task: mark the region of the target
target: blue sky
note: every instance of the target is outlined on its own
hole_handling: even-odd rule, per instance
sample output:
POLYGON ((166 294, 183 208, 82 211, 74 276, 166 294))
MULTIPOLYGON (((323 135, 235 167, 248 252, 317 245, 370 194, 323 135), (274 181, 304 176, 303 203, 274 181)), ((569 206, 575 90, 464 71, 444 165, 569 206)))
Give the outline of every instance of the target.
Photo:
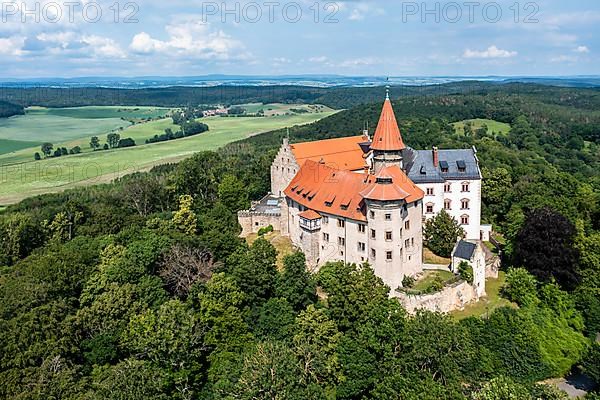
POLYGON ((185 1, 181 0, 128 2, 75 0, 7 1, 2 3, 0 30, 0 68, 2 78, 102 76, 184 76, 220 73, 249 75, 316 74, 413 76, 468 75, 585 75, 600 74, 600 3, 596 0, 517 2, 513 1, 425 1, 413 2, 393 1, 346 1, 334 2, 310 0, 282 1, 185 1))

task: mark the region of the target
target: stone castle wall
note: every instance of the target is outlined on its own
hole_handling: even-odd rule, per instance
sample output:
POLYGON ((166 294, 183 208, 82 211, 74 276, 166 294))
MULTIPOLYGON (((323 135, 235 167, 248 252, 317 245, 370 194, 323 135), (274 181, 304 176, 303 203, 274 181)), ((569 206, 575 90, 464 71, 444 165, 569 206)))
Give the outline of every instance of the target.
POLYGON ((241 237, 246 237, 253 233, 258 233, 259 229, 271 225, 275 231, 281 231, 281 214, 267 213, 248 211, 240 211, 238 214, 238 221, 242 228, 241 237))
POLYGON ((430 294, 422 295, 414 295, 401 292, 392 291, 393 296, 398 298, 401 303, 410 314, 414 314, 419 309, 425 309, 430 311, 446 313, 452 311, 464 309, 466 305, 479 300, 475 288, 465 281, 461 281, 446 287, 442 291, 430 294))

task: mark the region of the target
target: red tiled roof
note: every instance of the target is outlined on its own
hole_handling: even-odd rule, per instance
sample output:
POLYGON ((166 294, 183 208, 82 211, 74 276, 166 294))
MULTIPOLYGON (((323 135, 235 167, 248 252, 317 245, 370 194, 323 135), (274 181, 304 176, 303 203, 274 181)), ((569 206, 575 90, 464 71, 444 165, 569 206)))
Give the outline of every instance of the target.
POLYGON ((317 162, 307 160, 285 190, 286 196, 313 211, 335 215, 357 220, 366 221, 364 210, 364 198, 379 200, 398 200, 403 199, 410 203, 423 198, 423 193, 397 166, 385 168, 379 176, 380 178, 387 178, 388 183, 376 183, 377 176, 365 173, 358 173, 345 170, 338 170, 317 162), (310 192, 311 196, 305 196, 306 192, 310 192))
POLYGON ((378 124, 373 139, 371 146, 371 149, 375 150, 390 151, 396 151, 404 149, 406 147, 403 142, 402 138, 392 106, 391 101, 386 97, 382 110, 378 124))
POLYGON ((313 210, 309 209, 310 210, 305 210, 305 211, 298 214, 301 218, 304 218, 308 220, 314 220, 322 218, 321 215, 313 210))
POLYGON ((359 144, 368 140, 363 136, 352 136, 350 137, 336 138, 317 141, 291 144, 290 146, 293 153, 299 166, 303 165, 305 161, 310 160, 317 162, 322 161, 326 164, 336 169, 358 170, 364 167, 366 163, 363 156, 364 154, 359 144))

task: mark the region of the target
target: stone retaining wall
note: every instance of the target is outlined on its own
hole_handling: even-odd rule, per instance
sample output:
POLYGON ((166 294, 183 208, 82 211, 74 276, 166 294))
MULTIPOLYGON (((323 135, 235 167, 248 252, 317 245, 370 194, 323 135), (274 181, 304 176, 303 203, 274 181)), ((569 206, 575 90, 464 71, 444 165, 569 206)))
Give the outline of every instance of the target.
POLYGON ((425 309, 436 312, 441 312, 445 313, 456 310, 462 310, 468 304, 478 300, 475 288, 465 281, 460 281, 446 287, 441 291, 435 293, 419 295, 408 294, 403 292, 395 292, 394 296, 398 298, 401 303, 410 314, 414 314, 419 309, 425 309))

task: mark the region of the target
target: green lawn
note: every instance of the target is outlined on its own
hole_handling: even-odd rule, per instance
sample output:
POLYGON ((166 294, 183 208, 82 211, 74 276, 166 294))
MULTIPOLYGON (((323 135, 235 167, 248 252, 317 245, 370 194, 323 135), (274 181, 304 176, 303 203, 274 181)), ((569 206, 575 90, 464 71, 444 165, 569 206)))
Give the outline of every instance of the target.
POLYGON ((178 161, 202 150, 214 150, 228 143, 260 133, 295 125, 307 124, 332 114, 333 112, 281 115, 282 116, 247 118, 223 118, 217 117, 200 120, 209 125, 210 131, 195 136, 148 145, 143 144, 145 139, 161 132, 170 125, 170 119, 133 126, 120 133, 122 137, 132 136, 136 139, 138 146, 130 148, 93 152, 89 150, 89 137, 68 141, 69 146, 80 144, 85 153, 37 161, 33 161, 33 153, 38 149, 28 149, 5 155, 0 157, 0 204, 11 204, 33 195, 54 192, 81 185, 109 182, 118 177, 132 172, 146 170, 155 165, 178 161))
POLYGON ((495 309, 505 306, 516 307, 516 305, 508 300, 500 296, 500 290, 505 282, 505 272, 501 271, 500 270, 498 279, 486 279, 486 289, 487 297, 475 303, 466 306, 464 310, 460 311, 455 311, 450 313, 455 319, 461 319, 473 316, 485 317, 489 313, 495 309))
POLYGON ((443 282, 450 280, 455 276, 452 272, 443 270, 425 270, 423 275, 421 279, 417 281, 412 289, 416 291, 422 291, 427 289, 436 279, 440 278, 443 282))
POLYGON ((458 134, 463 135, 464 133, 464 127, 466 122, 472 122, 472 128, 474 131, 480 128, 485 124, 488 128, 488 132, 497 135, 503 136, 507 134, 510 130, 510 125, 506 123, 499 122, 494 120, 486 119, 473 119, 469 120, 466 120, 454 123, 453 125, 455 129, 458 134))

